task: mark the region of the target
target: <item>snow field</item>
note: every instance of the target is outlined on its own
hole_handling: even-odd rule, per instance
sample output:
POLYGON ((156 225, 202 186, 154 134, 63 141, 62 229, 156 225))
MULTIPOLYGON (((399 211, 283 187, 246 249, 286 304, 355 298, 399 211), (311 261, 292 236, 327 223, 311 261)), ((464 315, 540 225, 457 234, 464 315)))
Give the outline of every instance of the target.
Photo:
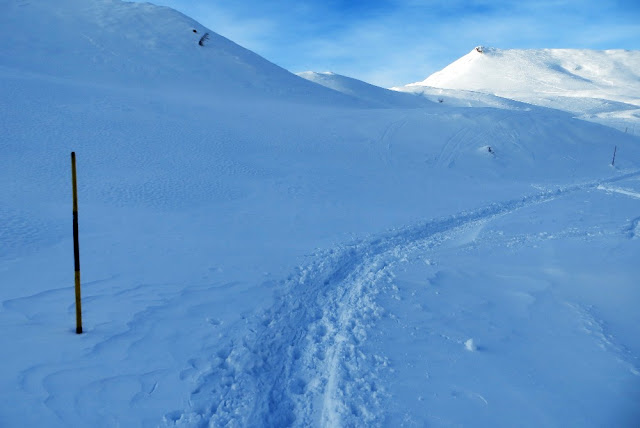
MULTIPOLYGON (((570 114, 480 93, 420 88, 432 102, 407 107, 408 98, 333 75, 347 95, 315 85, 274 65, 170 9, 111 0, 4 1, 0 21, 0 274, 0 342, 6 351, 0 373, 0 426, 425 426, 471 425, 476 426, 632 426, 637 414, 640 345, 637 339, 638 176, 640 153, 632 122, 616 103, 609 113, 632 130, 626 133, 571 118, 570 114), (71 150, 77 152, 85 335, 74 335, 69 159, 71 150), (211 42, 199 48, 197 39, 206 30, 211 42), (619 148, 615 167, 609 166, 614 145, 619 148)), ((601 100, 578 102, 590 114, 600 114, 601 100)), ((632 72, 621 74, 636 89, 632 72)))
MULTIPOLYGON (((615 180, 632 177, 608 166, 609 150, 601 155, 566 143, 562 153, 536 148, 541 141, 574 138, 594 141, 604 135, 620 141, 619 168, 632 165, 633 137, 547 114, 516 113, 486 110, 399 111, 333 110, 320 107, 266 103, 248 110, 242 103, 195 105, 181 94, 162 94, 151 105, 146 97, 94 88, 93 109, 83 109, 86 88, 75 93, 72 85, 31 80, 14 80, 9 90, 24 94, 40 92, 38 104, 20 96, 8 112, 6 143, 14 146, 3 159, 3 206, 20 208, 2 211, 5 224, 25 225, 8 230, 3 265, 7 282, 21 285, 3 290, 4 340, 17 351, 5 364, 3 385, 19 385, 24 404, 5 410, 7 425, 22 419, 28 407, 30 424, 47 420, 52 427, 73 424, 154 426, 164 418, 167 424, 349 425, 363 419, 376 426, 395 420, 395 394, 384 374, 399 363, 385 348, 368 351, 372 331, 389 307, 374 300, 381 289, 394 289, 389 280, 393 265, 408 256, 407 244, 422 239, 438 239, 432 234, 588 187, 631 188, 615 180), (67 216, 67 156, 72 148, 79 154, 80 222, 87 334, 78 345, 68 327, 73 325, 72 289, 64 265, 71 248, 62 226, 67 216), (427 222, 395 234, 388 234, 336 251, 333 256, 315 255, 308 266, 280 286, 297 257, 316 247, 332 247, 355 236, 461 211, 459 215, 434 224, 427 222), (40 357, 53 336, 75 346, 47 360, 40 357), (551 183, 567 176, 566 163, 578 183, 596 175, 616 177, 558 188, 551 183), (546 132, 543 122, 565 125, 565 132, 546 132), (497 150, 495 159, 476 150, 489 144, 497 150), (275 117, 298 117, 296 124, 284 126, 275 117), (513 134, 518 127, 541 130, 530 139, 524 130, 513 134), (532 194, 531 180, 543 191, 523 199, 517 195, 532 194), (22 128, 33 116, 39 127, 22 128), (37 155, 35 143, 43 144, 45 156, 37 155), (169 96, 176 108, 162 107, 169 96), (43 87, 65 88, 46 94, 43 87), (46 282, 39 266, 48 266, 46 282), (519 177, 507 185, 504 177, 519 177), (50 105, 64 105, 50 113, 50 105), (70 120, 83 126, 69 128, 70 120), (14 341, 19 332, 27 339, 14 341)), ((464 336, 456 345, 464 352, 464 336)), ((408 410, 419 415, 421 407, 408 410)))
POLYGON ((393 369, 382 380, 390 396, 396 397, 386 409, 389 426, 448 426, 452 425, 503 426, 506 420, 517 420, 522 426, 559 425, 607 425, 632 426, 638 417, 635 402, 640 391, 637 373, 639 344, 632 328, 637 291, 629 263, 638 254, 635 245, 624 234, 625 215, 638 209, 631 199, 612 214, 607 205, 612 202, 606 195, 590 197, 595 190, 580 190, 548 202, 524 207, 515 215, 500 216, 484 224, 474 240, 469 241, 467 231, 428 251, 422 251, 394 271, 395 292, 380 295, 387 314, 372 331, 367 348, 370 354, 385 348, 393 369), (477 352, 467 352, 464 344, 471 336, 477 352), (389 328, 403 333, 387 335, 389 328))
MULTIPOLYGON (((297 276, 289 279, 288 290, 281 298, 283 306, 260 315, 254 327, 249 328, 256 343, 241 351, 239 355, 254 355, 247 361, 225 356, 214 372, 203 377, 205 387, 221 400, 205 413, 188 413, 173 421, 178 425, 207 419, 211 426, 231 425, 236 426, 250 425, 341 426, 363 423, 376 425, 400 422, 382 411, 398 393, 389 394, 378 377, 382 373, 388 378, 397 370, 389 365, 391 360, 398 364, 401 359, 388 359, 381 349, 396 349, 390 344, 372 353, 367 331, 389 331, 388 325, 382 330, 376 330, 375 325, 388 316, 388 304, 377 304, 379 294, 391 295, 392 300, 400 300, 394 272, 398 264, 407 264, 414 256, 441 246, 464 247, 474 242, 487 222, 523 209, 603 186, 599 183, 589 183, 496 204, 480 210, 429 223, 315 256, 312 266, 301 268, 297 276), (269 399, 258 407, 253 399, 266 387, 269 391, 269 399), (220 377, 227 380, 220 387, 220 377)), ((601 334, 598 325, 587 330, 591 335, 595 330, 599 339, 635 376, 638 372, 632 353, 625 354, 601 334)), ((515 290, 497 304, 500 308, 521 306, 525 311, 539 298, 534 294, 515 290)), ((471 351, 485 351, 486 347, 476 345, 473 339, 455 339, 446 333, 443 338, 471 351)), ((441 317, 446 324, 465 325, 456 313, 441 317)), ((637 177, 637 172, 606 180, 615 182, 637 177)), ((467 391, 466 395, 488 404, 483 395, 467 391)), ((430 412, 413 409, 411 420, 430 412)), ((379 340, 389 341, 393 336, 374 334, 379 340)), ((556 236, 545 234, 536 239, 553 240, 556 236)), ((562 303, 549 296, 551 306, 556 307, 562 303)), ((465 298, 453 300, 456 305, 465 304, 465 298)), ((533 421, 531 427, 545 421, 533 421)), ((434 357, 442 350, 431 352, 434 357)), ((392 319, 399 319, 393 312, 392 319)), ((200 388, 196 393, 200 400, 200 388)))

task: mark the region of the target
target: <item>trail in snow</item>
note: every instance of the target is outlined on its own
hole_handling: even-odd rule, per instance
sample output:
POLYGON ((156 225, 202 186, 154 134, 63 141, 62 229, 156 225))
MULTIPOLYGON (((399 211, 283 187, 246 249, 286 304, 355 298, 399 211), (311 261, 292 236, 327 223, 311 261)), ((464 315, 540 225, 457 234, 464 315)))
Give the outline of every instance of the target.
POLYGON ((381 157, 384 159, 388 166, 393 166, 393 161, 392 144, 394 135, 404 127, 408 121, 408 117, 404 117, 404 118, 390 123, 386 128, 380 137, 381 147, 386 147, 386 153, 381 157))
POLYGON ((640 199, 640 193, 625 189, 609 186, 603 185, 599 185, 597 188, 604 191, 612 193, 616 193, 631 197, 632 198, 636 199, 640 199))
POLYGON ((383 416, 379 410, 385 397, 384 387, 378 382, 379 374, 388 364, 384 355, 365 355, 359 346, 367 337, 367 331, 385 310, 375 303, 376 294, 392 286, 392 269, 397 263, 405 261, 414 253, 437 246, 459 231, 511 213, 525 207, 550 201, 576 191, 587 190, 639 175, 640 170, 605 180, 569 186, 487 206, 479 209, 409 227, 367 240, 320 253, 287 280, 286 292, 275 306, 262 314, 257 321, 249 321, 249 334, 243 338, 232 340, 216 354, 210 370, 201 376, 200 385, 190 399, 191 410, 186 413, 176 412, 167 415, 164 420, 168 425, 251 426, 339 426, 354 423, 381 424, 383 416))
MULTIPOLYGON (((640 193, 635 191, 630 190, 613 186, 609 186, 605 184, 601 184, 597 186, 597 190, 601 190, 611 194, 612 193, 623 195, 635 199, 640 199, 640 193)), ((635 239, 640 235, 640 217, 636 217, 630 221, 630 224, 626 230, 628 238, 635 239)))

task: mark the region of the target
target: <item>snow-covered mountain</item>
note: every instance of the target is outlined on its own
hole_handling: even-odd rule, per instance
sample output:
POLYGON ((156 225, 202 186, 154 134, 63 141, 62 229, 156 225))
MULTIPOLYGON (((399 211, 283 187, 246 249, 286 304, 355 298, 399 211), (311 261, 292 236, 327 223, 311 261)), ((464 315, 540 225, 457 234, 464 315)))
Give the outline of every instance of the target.
POLYGON ((524 50, 477 47, 469 53, 423 81, 392 89, 405 92, 420 93, 427 88, 442 88, 480 92, 536 105, 572 112, 582 118, 624 128, 640 126, 640 51, 614 50, 605 51, 560 49, 524 50))
POLYGON ((430 89, 428 104, 334 75, 321 75, 330 89, 291 74, 171 9, 116 0, 0 0, 0 348, 0 426, 64 427, 259 426, 632 426, 639 419, 640 339, 637 334, 640 266, 640 146, 635 135, 573 118, 571 114, 468 91, 430 89), (75 336, 70 151, 77 152, 84 334, 75 336))
POLYGON ((347 105, 358 105, 357 101, 308 82, 204 27, 197 22, 172 9, 145 3, 124 2, 119 0, 104 1, 64 0, 59 2, 27 1, 4 1, 0 22, 4 38, 1 48, 0 67, 19 76, 32 75, 72 79, 76 84, 99 81, 104 85, 129 85, 133 80, 141 90, 153 89, 188 96, 194 92, 203 93, 251 96, 255 94, 276 99, 295 99, 301 101, 340 103, 347 105))

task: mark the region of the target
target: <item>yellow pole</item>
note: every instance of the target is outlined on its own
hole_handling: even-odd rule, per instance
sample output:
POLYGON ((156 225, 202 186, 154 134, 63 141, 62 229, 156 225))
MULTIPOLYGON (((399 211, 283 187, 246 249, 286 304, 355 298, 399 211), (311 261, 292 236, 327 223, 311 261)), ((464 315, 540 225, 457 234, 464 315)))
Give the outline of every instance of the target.
POLYGON ((78 228, 78 214, 77 191, 76 165, 75 152, 71 152, 72 176, 73 198, 73 228, 74 250, 75 280, 75 295, 76 317, 76 334, 82 334, 82 319, 81 300, 80 277, 79 245, 78 228))

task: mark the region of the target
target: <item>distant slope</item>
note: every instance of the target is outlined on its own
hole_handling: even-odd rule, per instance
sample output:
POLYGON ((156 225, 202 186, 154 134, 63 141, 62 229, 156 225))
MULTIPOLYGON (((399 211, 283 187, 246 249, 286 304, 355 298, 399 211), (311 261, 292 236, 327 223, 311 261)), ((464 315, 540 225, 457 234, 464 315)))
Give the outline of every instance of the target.
POLYGON ((531 109, 531 105, 510 99, 486 93, 475 91, 452 89, 438 88, 426 86, 416 86, 411 88, 405 87, 397 87, 391 88, 391 90, 401 92, 408 92, 426 98, 432 102, 455 107, 489 107, 510 110, 524 110, 531 109))
POLYGON ((603 51, 560 49, 522 50, 504 50, 492 48, 479 48, 474 50, 425 80, 394 89, 411 92, 419 92, 428 87, 475 91, 494 95, 528 103, 568 111, 587 119, 605 119, 625 118, 631 121, 640 120, 640 51, 610 50, 603 51))
POLYGON ((99 81, 106 85, 135 83, 142 88, 159 88, 166 91, 190 89, 208 93, 212 96, 237 93, 266 95, 271 98, 292 98, 352 105, 360 105, 354 99, 311 83, 297 76, 204 27, 194 20, 172 9, 145 3, 133 3, 109 0, 61 0, 53 2, 44 0, 26 1, 2 1, 0 17, 2 36, 0 43, 0 73, 13 76, 39 75, 73 80, 78 82, 99 81), (201 47, 198 42, 208 32, 207 39, 201 47), (25 28, 25 21, 31 24, 25 28))
POLYGON ((551 96, 601 99, 640 106, 640 51, 611 50, 607 51, 556 49, 530 50, 503 50, 492 48, 481 48, 482 54, 475 49, 463 57, 421 82, 408 85, 470 90, 491 93, 500 96, 527 101, 542 95, 551 96))
POLYGON ((426 87, 417 87, 407 91, 402 88, 383 88, 349 77, 330 72, 319 72, 307 71, 295 74, 306 79, 360 100, 365 103, 382 108, 432 108, 437 104, 445 103, 448 107, 491 107, 510 110, 526 109, 531 106, 513 100, 479 92, 426 87))
POLYGON ((329 72, 323 72, 305 71, 307 72, 295 73, 299 76, 326 87, 359 99, 365 102, 382 107, 395 107, 406 108, 429 107, 433 106, 433 102, 423 97, 416 96, 412 94, 393 91, 383 88, 349 77, 329 72))

